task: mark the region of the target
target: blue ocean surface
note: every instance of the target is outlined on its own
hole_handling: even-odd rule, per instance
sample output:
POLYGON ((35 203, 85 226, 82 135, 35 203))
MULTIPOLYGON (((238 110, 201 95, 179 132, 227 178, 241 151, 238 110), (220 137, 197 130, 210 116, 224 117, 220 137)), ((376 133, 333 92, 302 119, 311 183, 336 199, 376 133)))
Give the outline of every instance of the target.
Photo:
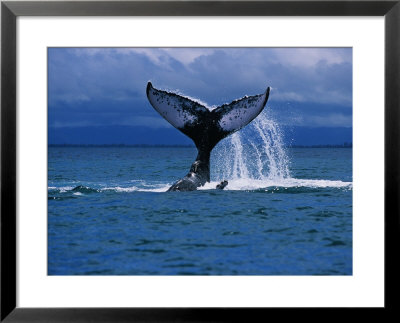
MULTIPOLYGON (((219 144, 213 152, 211 160, 211 182, 195 192, 166 192, 170 185, 187 173, 198 152, 192 147, 48 147, 48 275, 352 275, 352 148, 283 148, 279 145, 264 148, 242 140, 239 136, 232 136, 229 142, 219 144), (229 183, 223 191, 214 187, 225 178, 229 183)), ((274 142, 273 132, 267 141, 274 142)))

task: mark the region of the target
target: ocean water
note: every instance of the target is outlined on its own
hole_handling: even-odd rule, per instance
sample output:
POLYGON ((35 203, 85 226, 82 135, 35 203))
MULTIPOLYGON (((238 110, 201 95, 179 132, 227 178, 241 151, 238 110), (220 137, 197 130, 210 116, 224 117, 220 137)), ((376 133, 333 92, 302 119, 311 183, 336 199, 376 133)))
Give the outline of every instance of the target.
POLYGON ((240 133, 227 138, 216 147, 211 160, 211 182, 195 192, 166 192, 170 185, 186 174, 196 156, 196 148, 187 147, 48 147, 48 275, 352 275, 352 148, 284 148, 281 135, 274 125, 263 124, 252 128, 258 136, 240 133), (228 179, 228 185, 223 191, 214 188, 223 179, 228 179))

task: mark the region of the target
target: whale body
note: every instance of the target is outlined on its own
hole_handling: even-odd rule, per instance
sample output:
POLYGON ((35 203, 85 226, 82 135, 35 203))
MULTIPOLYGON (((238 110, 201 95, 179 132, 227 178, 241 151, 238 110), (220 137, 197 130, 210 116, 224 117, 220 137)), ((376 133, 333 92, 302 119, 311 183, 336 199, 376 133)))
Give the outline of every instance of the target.
MULTIPOLYGON (((199 103, 185 97, 169 92, 156 89, 148 82, 146 92, 149 101, 155 110, 159 112, 169 123, 193 140, 198 151, 196 159, 191 166, 189 173, 170 187, 168 191, 192 191, 210 181, 210 158, 211 152, 218 142, 229 135, 243 128, 259 115, 266 105, 269 95, 270 90, 269 86, 263 94, 248 96, 235 100, 229 104, 224 104, 211 111, 199 103)), ((228 184, 226 182, 222 189, 228 184)))

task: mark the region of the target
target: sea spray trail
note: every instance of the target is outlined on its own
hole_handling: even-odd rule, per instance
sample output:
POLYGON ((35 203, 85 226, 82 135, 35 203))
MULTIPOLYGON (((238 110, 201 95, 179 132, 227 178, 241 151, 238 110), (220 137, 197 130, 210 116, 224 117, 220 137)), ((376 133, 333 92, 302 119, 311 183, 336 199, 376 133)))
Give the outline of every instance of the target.
POLYGON ((290 178, 289 165, 289 159, 286 153, 282 133, 277 123, 273 120, 268 118, 264 112, 246 128, 236 133, 222 142, 215 149, 212 168, 213 168, 212 179, 219 180, 236 180, 240 178, 264 180, 290 178))
POLYGON ((243 154, 243 147, 240 136, 237 132, 231 136, 230 140, 234 148, 234 153, 235 151, 232 170, 232 178, 248 178, 249 174, 243 154))
POLYGON ((286 153, 284 144, 282 131, 274 120, 268 119, 266 115, 262 114, 255 121, 254 126, 262 140, 262 144, 257 152, 259 159, 256 163, 263 165, 263 150, 267 154, 268 158, 265 162, 269 162, 269 172, 266 177, 261 171, 261 178, 285 178, 290 177, 289 166, 289 159, 286 153))

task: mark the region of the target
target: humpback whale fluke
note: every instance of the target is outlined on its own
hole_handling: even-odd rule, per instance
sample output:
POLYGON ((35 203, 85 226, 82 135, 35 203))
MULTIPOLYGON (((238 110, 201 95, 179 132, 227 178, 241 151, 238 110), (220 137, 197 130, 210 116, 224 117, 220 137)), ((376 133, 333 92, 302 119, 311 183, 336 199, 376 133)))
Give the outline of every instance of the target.
POLYGON ((146 92, 148 99, 153 107, 170 123, 175 127, 193 140, 197 148, 198 152, 197 158, 192 165, 188 174, 170 187, 169 191, 188 191, 195 190, 199 187, 210 181, 210 157, 211 151, 219 141, 231 134, 243 128, 261 113, 265 106, 269 96, 270 88, 268 87, 264 94, 249 96, 236 100, 228 104, 222 105, 211 111, 199 103, 173 93, 156 89, 148 82, 146 92))

